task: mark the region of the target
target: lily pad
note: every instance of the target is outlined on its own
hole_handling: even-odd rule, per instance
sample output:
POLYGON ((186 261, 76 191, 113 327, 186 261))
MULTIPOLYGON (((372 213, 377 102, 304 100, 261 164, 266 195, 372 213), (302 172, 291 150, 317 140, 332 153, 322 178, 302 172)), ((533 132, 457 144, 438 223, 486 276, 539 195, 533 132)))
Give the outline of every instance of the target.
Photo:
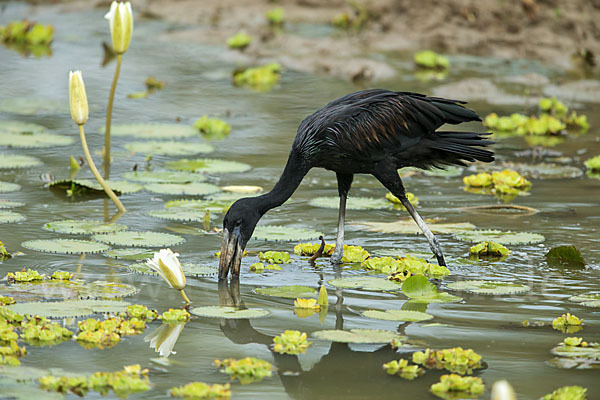
POLYGON ((251 169, 250 165, 244 163, 232 161, 216 159, 210 159, 205 158, 201 159, 185 159, 165 162, 165 168, 183 171, 188 171, 208 173, 214 173, 218 174, 223 173, 238 173, 245 172, 251 169))
POLYGON ((0 224, 9 223, 14 223, 24 221, 26 218, 21 214, 11 211, 4 211, 0 210, 0 224))
POLYGON ((395 332, 386 330, 358 329, 352 329, 348 331, 342 330, 326 330, 316 331, 312 333, 313 337, 318 339, 344 343, 390 343, 393 341, 402 341, 406 339, 406 337, 399 335, 395 332))
POLYGON ((122 231, 127 229, 127 225, 106 223, 99 220, 61 220, 59 221, 49 222, 44 225, 44 229, 55 232, 70 234, 95 234, 115 232, 122 231))
POLYGON ((124 147, 132 153, 136 153, 171 156, 188 156, 203 153, 210 153, 214 151, 214 147, 206 143, 188 142, 164 141, 146 141, 144 142, 135 142, 127 143, 124 147))
POLYGON ((239 309, 235 307, 207 306, 194 308, 190 310, 191 314, 202 317, 234 319, 247 319, 258 318, 267 316, 271 313, 266 310, 257 308, 251 309, 239 309))
POLYGON ((462 241, 473 242, 493 241, 505 245, 534 244, 543 242, 545 239, 543 235, 529 232, 517 232, 493 230, 474 230, 472 231, 458 232, 454 234, 455 238, 462 241))
POLYGON ((215 213, 224 212, 229 206, 232 202, 227 202, 207 200, 195 199, 191 200, 185 199, 179 199, 177 200, 172 200, 165 203, 165 208, 170 209, 170 208, 183 209, 198 211, 203 211, 208 210, 215 213))
POLYGON ((154 217, 167 220, 182 221, 189 221, 202 222, 206 211, 191 210, 182 208, 171 208, 164 210, 155 210, 148 212, 148 215, 154 217))
POLYGON ((435 168, 430 170, 423 170, 423 172, 426 176, 441 177, 448 178, 461 176, 463 172, 464 168, 455 166, 447 166, 443 169, 439 169, 435 168))
POLYGON ((18 184, 7 182, 0 181, 0 193, 5 193, 17 191, 21 190, 21 186, 18 184))
POLYGON ((0 100, 0 111, 8 113, 23 115, 63 114, 68 114, 68 102, 61 101, 50 99, 45 99, 37 97, 27 98, 20 98, 13 97, 0 100))
MULTIPOLYGON (((182 270, 186 276, 199 277, 209 276, 214 275, 218 273, 218 269, 214 267, 201 265, 193 263, 182 263, 182 270)), ((153 275, 158 276, 158 274, 149 267, 144 261, 140 263, 136 263, 128 266, 126 268, 133 272, 146 275, 153 275)), ((148 259, 153 257, 152 254, 148 259)))
POLYGON ((49 239, 45 240, 32 240, 23 242, 22 246, 29 249, 48 253, 67 254, 100 253, 108 249, 110 247, 105 244, 92 241, 83 240, 61 239, 49 239))
POLYGON ((144 248, 121 248, 119 249, 112 249, 104 252, 103 255, 110 258, 120 259, 127 260, 144 260, 148 258, 152 258, 155 250, 144 248))
POLYGON ((124 231, 98 235, 93 235, 93 239, 103 243, 106 243, 111 245, 137 247, 165 247, 172 246, 183 243, 185 239, 177 235, 159 232, 147 231, 124 231))
POLYGON ((281 241, 297 241, 315 239, 323 234, 320 232, 308 229, 271 225, 260 225, 256 227, 252 237, 258 240, 281 241))
POLYGON ((387 310, 383 311, 377 310, 368 310, 361 313, 364 316, 370 318, 383 320, 394 321, 417 322, 429 320, 433 318, 433 315, 422 312, 417 311, 397 310, 387 310))
POLYGON ((29 156, 23 155, 10 154, 0 153, 0 169, 11 169, 28 168, 42 165, 42 162, 37 158, 29 156))
MULTIPOLYGON (((28 384, 18 381, 5 378, 0 378, 0 391, 1 389, 3 399, 20 400, 28 400, 32 399, 41 400, 64 400, 65 396, 61 393, 55 392, 48 392, 37 387, 37 385, 32 384, 28 384)), ((20 369, 24 367, 9 367, 17 372, 22 373, 24 372, 20 369)))
POLYGON ((201 174, 179 171, 166 171, 142 171, 128 172, 123 174, 123 178, 130 181, 146 183, 179 183, 198 182, 202 182, 206 180, 205 176, 201 174))
POLYGON ((201 196, 217 192, 221 190, 220 187, 212 184, 201 182, 192 182, 188 183, 153 183, 145 185, 145 189, 151 192, 155 193, 173 195, 190 195, 201 196))
MULTIPOLYGON (((356 222, 357 226, 366 228, 366 231, 388 233, 411 234, 422 234, 421 230, 415 222, 411 219, 402 219, 392 222, 370 222, 366 221, 356 222)), ((461 223, 440 223, 427 221, 427 225, 433 233, 442 234, 448 234, 456 232, 460 232, 468 230, 472 230, 476 228, 473 224, 465 222, 461 223)))
POLYGON ((122 301, 108 300, 67 300, 55 302, 40 302, 18 303, 6 307, 16 313, 28 315, 37 315, 48 318, 70 318, 81 317, 97 313, 114 313, 125 312, 130 303, 122 301))
POLYGON ((465 291, 478 294, 495 295, 505 295, 521 293, 529 291, 531 288, 528 286, 514 283, 497 281, 473 280, 465 280, 467 281, 452 282, 446 286, 450 289, 460 291, 465 291))
POLYGON ((267 287, 256 288, 255 291, 256 293, 261 295, 281 297, 288 298, 296 298, 311 297, 317 295, 317 290, 306 286, 294 285, 288 285, 290 286, 267 287))
POLYGON ((539 210, 531 207, 511 204, 493 204, 491 205, 485 205, 462 207, 461 209, 465 211, 470 212, 482 214, 488 214, 506 216, 529 216, 535 214, 539 212, 539 210))
POLYGON ((0 120, 0 136, 2 136, 6 133, 23 133, 28 134, 43 133, 47 131, 47 128, 41 125, 33 123, 25 122, 17 120, 0 120))
MULTIPOLYGON (((68 192, 72 192, 75 194, 80 194, 99 195, 104 196, 105 192, 99 183, 94 180, 88 179, 75 179, 73 180, 67 179, 65 180, 59 180, 51 182, 47 185, 50 189, 68 192)), ((121 194, 129 194, 137 192, 143 189, 143 186, 139 184, 125 181, 120 181, 106 180, 107 185, 118 195, 121 194)))
POLYGON ((359 289, 377 291, 390 291, 399 290, 400 286, 396 283, 387 279, 371 277, 358 276, 354 277, 342 278, 330 280, 328 283, 336 287, 340 288, 359 289))
MULTIPOLYGON (((145 123, 133 123, 131 124, 114 124, 111 128, 111 134, 115 136, 131 136, 146 139, 169 139, 189 137, 199 135, 193 127, 185 125, 171 124, 145 123)), ((104 127, 99 130, 104 133, 104 127)))
MULTIPOLYGON (((21 207, 25 205, 25 203, 14 201, 2 199, 0 199, 0 209, 5 209, 12 208, 21 207)), ((4 182, 0 182, 0 192, 2 192, 2 183, 4 182)))
POLYGON ((119 298, 132 295, 139 291, 135 286, 128 284, 116 282, 100 281, 87 282, 82 280, 53 280, 34 281, 33 282, 15 283, 6 286, 2 290, 19 300, 23 299, 28 301, 39 300, 89 299, 108 299, 119 298))
POLYGON ((430 282, 425 276, 411 276, 402 284, 402 292, 414 302, 429 303, 438 303, 455 302, 463 299, 445 292, 439 292, 436 286, 430 282))
POLYGON ((515 170, 520 174, 527 178, 538 179, 559 179, 576 178, 583 175, 583 171, 577 167, 553 163, 526 164, 522 163, 503 163, 501 166, 515 170))
MULTIPOLYGON (((386 200, 382 198, 358 197, 349 197, 347 200, 346 209, 355 210, 361 210, 380 209, 391 208, 392 204, 386 200)), ((327 196, 323 197, 317 197, 310 200, 309 204, 314 207, 328 208, 337 209, 339 206, 339 197, 335 196, 327 196)))
POLYGON ((581 305, 589 307, 600 307, 600 293, 584 293, 584 294, 573 296, 569 298, 569 301, 577 302, 581 305))
POLYGON ((5 146, 15 148, 45 148, 59 146, 67 146, 74 143, 74 139, 68 136, 48 133, 30 133, 2 132, 0 128, 0 146, 5 146))
POLYGON ((581 268, 585 267, 585 261, 581 253, 576 247, 572 245, 566 246, 558 246, 554 247, 548 251, 545 256, 549 264, 554 265, 572 266, 573 267, 581 268))

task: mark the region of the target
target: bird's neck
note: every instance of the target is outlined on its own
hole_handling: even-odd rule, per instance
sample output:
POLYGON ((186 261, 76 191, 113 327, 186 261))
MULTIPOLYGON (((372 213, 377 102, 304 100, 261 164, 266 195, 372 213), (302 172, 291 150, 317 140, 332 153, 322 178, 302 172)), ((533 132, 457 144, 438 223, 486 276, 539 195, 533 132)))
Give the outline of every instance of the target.
POLYGON ((281 205, 290 198, 300 184, 309 169, 300 155, 297 154, 292 150, 289 157, 283 172, 278 181, 271 191, 256 198, 259 206, 259 210, 262 215, 271 209, 281 205))

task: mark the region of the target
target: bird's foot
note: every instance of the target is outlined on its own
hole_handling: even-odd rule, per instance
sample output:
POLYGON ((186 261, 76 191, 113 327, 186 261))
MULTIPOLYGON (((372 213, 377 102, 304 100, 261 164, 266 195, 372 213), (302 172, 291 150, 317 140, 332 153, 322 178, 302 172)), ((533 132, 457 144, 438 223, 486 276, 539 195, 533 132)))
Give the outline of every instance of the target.
POLYGON ((343 254, 341 251, 340 253, 334 252, 331 257, 330 260, 331 264, 332 264, 336 265, 341 264, 342 256, 343 258, 343 254))

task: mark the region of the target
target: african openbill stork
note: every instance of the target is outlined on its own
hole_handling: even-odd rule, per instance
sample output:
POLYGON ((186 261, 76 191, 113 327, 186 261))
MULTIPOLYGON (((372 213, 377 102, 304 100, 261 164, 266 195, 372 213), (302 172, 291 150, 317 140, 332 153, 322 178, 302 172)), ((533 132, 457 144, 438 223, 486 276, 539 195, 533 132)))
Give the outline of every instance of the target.
POLYGON ((230 269, 234 277, 239 276, 243 251, 259 220, 267 211, 284 203, 294 192, 310 169, 316 167, 334 171, 337 177, 340 200, 337 238, 335 250, 331 258, 332 263, 340 263, 343 252, 344 224, 347 195, 350 189, 354 174, 371 174, 399 199, 425 235, 440 265, 446 265, 440 245, 435 237, 407 199, 404 187, 397 169, 410 166, 425 169, 454 165, 466 166, 465 162, 479 161, 490 162, 494 160, 493 152, 481 148, 494 143, 484 138, 487 133, 448 131, 435 131, 444 124, 457 124, 470 121, 481 121, 477 114, 463 106, 461 101, 432 97, 410 92, 397 92, 379 89, 371 89, 348 94, 331 102, 302 121, 292 146, 286 166, 279 180, 271 191, 260 196, 240 199, 232 205, 223 220, 223 236, 219 267, 219 279, 226 279, 230 269))

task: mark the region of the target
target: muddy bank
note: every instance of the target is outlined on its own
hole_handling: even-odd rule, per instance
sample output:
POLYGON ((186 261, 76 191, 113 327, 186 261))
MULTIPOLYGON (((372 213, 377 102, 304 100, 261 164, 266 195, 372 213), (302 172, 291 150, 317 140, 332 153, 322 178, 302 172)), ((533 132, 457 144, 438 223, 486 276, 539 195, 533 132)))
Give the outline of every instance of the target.
MULTIPOLYGON (((384 58, 373 54, 389 52, 408 52, 428 48, 444 53, 534 59, 564 70, 577 67, 582 59, 575 54, 585 54, 590 62, 592 55, 600 53, 600 0, 571 0, 567 2, 555 0, 450 0, 445 2, 437 0, 366 0, 353 3, 342 0, 319 1, 315 0, 189 0, 144 0, 133 2, 139 17, 162 18, 178 24, 179 28, 164 33, 163 40, 198 41, 225 45, 227 38, 242 30, 258 39, 241 54, 234 52, 225 56, 248 62, 278 61, 288 68, 309 72, 331 74, 353 80, 378 80, 392 77, 397 72, 384 58), (345 31, 331 27, 330 22, 341 13, 346 13, 352 19, 363 18, 360 29, 345 31), (280 30, 270 29, 264 14, 275 7, 284 8, 286 25, 280 30)), ((87 2, 71 2, 64 5, 69 8, 74 7, 107 6, 104 0, 91 4, 87 2)))

